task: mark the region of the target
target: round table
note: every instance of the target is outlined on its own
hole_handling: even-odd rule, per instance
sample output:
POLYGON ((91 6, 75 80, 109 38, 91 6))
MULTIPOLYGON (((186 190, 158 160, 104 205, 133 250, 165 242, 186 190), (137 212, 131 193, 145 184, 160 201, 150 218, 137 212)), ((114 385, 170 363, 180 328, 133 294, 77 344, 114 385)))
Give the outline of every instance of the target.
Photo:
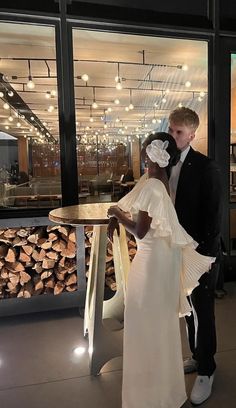
POLYGON ((103 365, 111 359, 122 355, 122 345, 123 341, 122 336, 124 305, 124 298, 127 275, 130 264, 125 230, 121 225, 120 232, 120 237, 115 231, 113 246, 113 257, 117 289, 115 294, 111 299, 104 301, 105 270, 106 262, 107 236, 107 227, 109 220, 107 217, 107 210, 113 204, 109 203, 93 203, 91 204, 83 204, 54 209, 49 214, 49 219, 54 222, 61 224, 67 224, 76 226, 77 236, 77 252, 78 276, 83 277, 85 283, 85 255, 84 232, 84 226, 89 225, 93 225, 93 235, 90 258, 88 279, 86 293, 84 320, 84 334, 88 335, 89 345, 90 370, 92 375, 97 375, 100 371, 103 365))

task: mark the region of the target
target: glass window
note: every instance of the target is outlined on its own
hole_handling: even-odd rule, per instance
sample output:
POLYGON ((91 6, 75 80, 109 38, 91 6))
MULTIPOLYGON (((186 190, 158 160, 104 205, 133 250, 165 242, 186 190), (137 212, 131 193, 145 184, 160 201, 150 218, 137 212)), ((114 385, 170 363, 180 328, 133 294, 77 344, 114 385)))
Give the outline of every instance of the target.
POLYGON ((143 172, 143 167, 140 161, 140 146, 147 135, 154 131, 167 131, 169 112, 179 106, 186 106, 192 108, 199 114, 201 123, 194 141, 193 146, 202 152, 207 154, 207 96, 208 92, 207 69, 207 43, 203 41, 195 41, 92 31, 88 30, 73 29, 73 38, 74 72, 77 140, 78 173, 80 174, 80 199, 86 201, 115 200, 130 189, 143 172), (124 182, 124 176, 128 174, 127 178, 131 182, 124 182))
POLYGON ((61 199, 60 168, 60 150, 58 142, 59 136, 58 121, 57 81, 55 39, 55 32, 54 27, 0 22, 0 37, 1 49, 0 74, 0 207, 26 208, 58 206, 61 199))

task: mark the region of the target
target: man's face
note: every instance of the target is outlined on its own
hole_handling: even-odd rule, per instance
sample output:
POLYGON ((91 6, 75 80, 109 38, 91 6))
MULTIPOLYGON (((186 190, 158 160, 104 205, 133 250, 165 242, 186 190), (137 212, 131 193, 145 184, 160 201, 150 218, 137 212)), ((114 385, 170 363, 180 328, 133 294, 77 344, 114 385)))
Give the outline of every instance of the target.
POLYGON ((178 148, 182 151, 189 145, 194 138, 195 136, 195 131, 190 127, 183 124, 181 125, 170 122, 169 125, 168 132, 175 140, 178 148))

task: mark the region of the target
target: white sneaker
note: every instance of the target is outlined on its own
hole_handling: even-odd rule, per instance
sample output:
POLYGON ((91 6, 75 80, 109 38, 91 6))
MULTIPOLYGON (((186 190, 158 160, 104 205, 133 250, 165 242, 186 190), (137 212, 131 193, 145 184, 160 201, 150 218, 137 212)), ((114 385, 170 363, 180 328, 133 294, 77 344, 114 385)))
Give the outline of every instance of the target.
POLYGON ((186 358, 188 359, 184 360, 184 372, 185 374, 192 373, 197 371, 197 361, 192 358, 186 358))
POLYGON ((190 400, 194 405, 198 405, 201 404, 210 397, 212 390, 212 386, 214 378, 214 374, 211 376, 202 376, 198 375, 196 379, 191 393, 190 400))

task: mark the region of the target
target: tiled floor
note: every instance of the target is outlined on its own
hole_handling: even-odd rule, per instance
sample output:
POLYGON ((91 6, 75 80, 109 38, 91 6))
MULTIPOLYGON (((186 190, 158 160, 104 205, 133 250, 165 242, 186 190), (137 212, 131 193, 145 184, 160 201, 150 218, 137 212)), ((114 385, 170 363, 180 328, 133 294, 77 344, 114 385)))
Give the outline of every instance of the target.
MULTIPOLYGON (((87 342, 83 337, 83 321, 74 309, 61 312, 37 314, 11 318, 2 318, 0 322, 0 408, 121 408, 121 394, 122 362, 120 357, 105 365, 99 377, 90 377, 89 372, 87 353, 81 356, 77 356, 72 352, 76 346, 87 346, 87 342)), ((212 397, 201 407, 212 408, 235 408, 236 402, 236 281, 226 284, 228 294, 223 300, 217 300, 216 308, 218 339, 218 352, 216 357, 218 366, 214 384, 214 391, 212 397)), ((189 355, 183 322, 181 322, 183 342, 183 356, 189 355)), ((187 393, 189 395, 195 376, 195 374, 186 376, 187 393)), ((183 408, 192 406, 187 402, 183 408)))

